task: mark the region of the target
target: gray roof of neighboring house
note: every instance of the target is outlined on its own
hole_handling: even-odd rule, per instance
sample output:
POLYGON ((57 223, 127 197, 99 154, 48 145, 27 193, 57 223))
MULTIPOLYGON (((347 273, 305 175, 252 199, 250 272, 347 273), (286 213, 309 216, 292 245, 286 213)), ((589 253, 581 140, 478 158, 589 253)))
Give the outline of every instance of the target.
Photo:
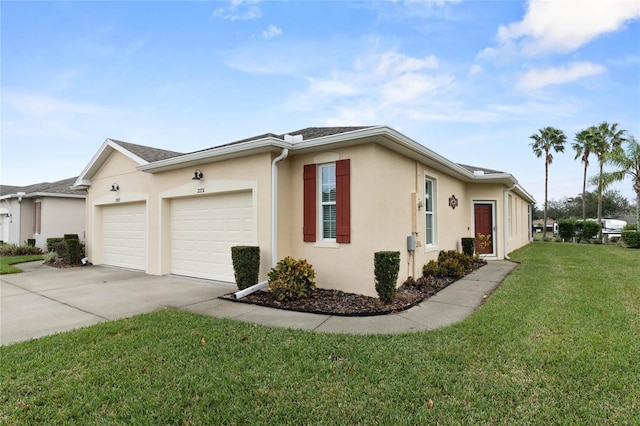
POLYGON ((150 147, 126 142, 113 139, 109 139, 126 149, 149 163, 166 159, 178 156, 183 155, 183 153, 150 147))
POLYGON ((0 196, 13 195, 17 195, 18 192, 24 192, 27 197, 31 194, 50 194, 60 196, 60 195, 85 196, 85 192, 81 190, 72 190, 71 188, 78 177, 73 177, 54 182, 45 182, 24 186, 18 186, 2 185, 0 188, 0 196))

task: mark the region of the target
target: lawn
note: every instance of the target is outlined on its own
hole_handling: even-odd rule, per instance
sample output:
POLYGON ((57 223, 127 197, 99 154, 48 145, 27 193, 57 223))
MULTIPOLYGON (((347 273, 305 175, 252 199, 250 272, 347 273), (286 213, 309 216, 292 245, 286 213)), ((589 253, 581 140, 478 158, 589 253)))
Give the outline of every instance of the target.
POLYGON ((22 270, 11 265, 21 263, 42 260, 44 255, 25 255, 23 256, 0 256, 0 274, 6 274, 17 273, 22 272, 22 270))
POLYGON ((622 249, 616 246, 534 243, 513 253, 512 258, 522 263, 475 314, 459 324, 434 331, 395 335, 366 336, 332 335, 264 327, 169 310, 143 315, 0 348, 0 423, 10 424, 402 424, 637 424, 640 410, 640 250, 622 249))

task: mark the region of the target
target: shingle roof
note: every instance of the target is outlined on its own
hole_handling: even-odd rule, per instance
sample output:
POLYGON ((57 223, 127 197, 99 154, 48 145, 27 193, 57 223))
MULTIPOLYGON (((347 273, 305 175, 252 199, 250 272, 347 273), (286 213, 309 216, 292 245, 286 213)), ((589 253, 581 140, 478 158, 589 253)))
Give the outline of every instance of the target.
POLYGON ((2 185, 1 190, 1 195, 17 194, 19 192, 23 192, 27 195, 36 193, 51 194, 80 195, 84 196, 86 192, 79 190, 72 190, 71 188, 78 177, 73 177, 54 182, 44 182, 21 187, 19 186, 14 186, 2 185))
POLYGON ((166 159, 178 156, 183 155, 183 153, 155 148, 126 142, 113 139, 110 140, 126 149, 132 153, 143 159, 149 163, 166 159))

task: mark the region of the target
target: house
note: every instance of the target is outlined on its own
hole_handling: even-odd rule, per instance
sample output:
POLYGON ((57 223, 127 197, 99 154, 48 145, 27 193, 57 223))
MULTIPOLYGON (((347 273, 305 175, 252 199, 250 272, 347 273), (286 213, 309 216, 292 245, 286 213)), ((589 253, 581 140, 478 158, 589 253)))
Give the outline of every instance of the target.
POLYGON ((71 189, 78 177, 74 177, 51 183, 47 182, 22 187, 2 185, 0 189, 0 240, 5 243, 20 245, 25 243, 29 240, 35 240, 35 245, 46 251, 46 239, 53 237, 62 237, 66 234, 78 234, 81 240, 84 239, 85 223, 85 190, 71 189))
POLYGON ((75 189, 87 189, 87 254, 93 263, 141 270, 154 275, 174 274, 234 283, 230 247, 238 245, 258 245, 261 250, 260 280, 264 280, 272 265, 287 255, 308 260, 315 268, 317 286, 375 296, 373 258, 377 250, 401 251, 400 283, 410 276, 419 276, 423 265, 444 250, 461 249, 461 238, 483 235, 489 243, 478 248, 487 259, 503 259, 511 251, 528 243, 531 238, 531 208, 534 199, 511 174, 454 163, 388 126, 350 127, 307 128, 282 135, 270 133, 199 151, 184 154, 107 139, 77 179, 75 189))

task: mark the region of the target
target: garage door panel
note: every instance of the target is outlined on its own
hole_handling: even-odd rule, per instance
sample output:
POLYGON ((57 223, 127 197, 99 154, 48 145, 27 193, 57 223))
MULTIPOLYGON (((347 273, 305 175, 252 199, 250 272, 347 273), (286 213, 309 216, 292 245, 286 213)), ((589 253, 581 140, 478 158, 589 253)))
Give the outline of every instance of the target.
POLYGON ((103 207, 102 235, 103 239, 103 264, 141 270, 146 270, 146 208, 145 203, 132 203, 130 204, 121 204, 103 207))
POLYGON ((230 251, 232 246, 243 244, 255 244, 255 234, 251 191, 222 194, 172 200, 171 209, 171 271, 175 274, 233 282, 234 277, 230 251))

